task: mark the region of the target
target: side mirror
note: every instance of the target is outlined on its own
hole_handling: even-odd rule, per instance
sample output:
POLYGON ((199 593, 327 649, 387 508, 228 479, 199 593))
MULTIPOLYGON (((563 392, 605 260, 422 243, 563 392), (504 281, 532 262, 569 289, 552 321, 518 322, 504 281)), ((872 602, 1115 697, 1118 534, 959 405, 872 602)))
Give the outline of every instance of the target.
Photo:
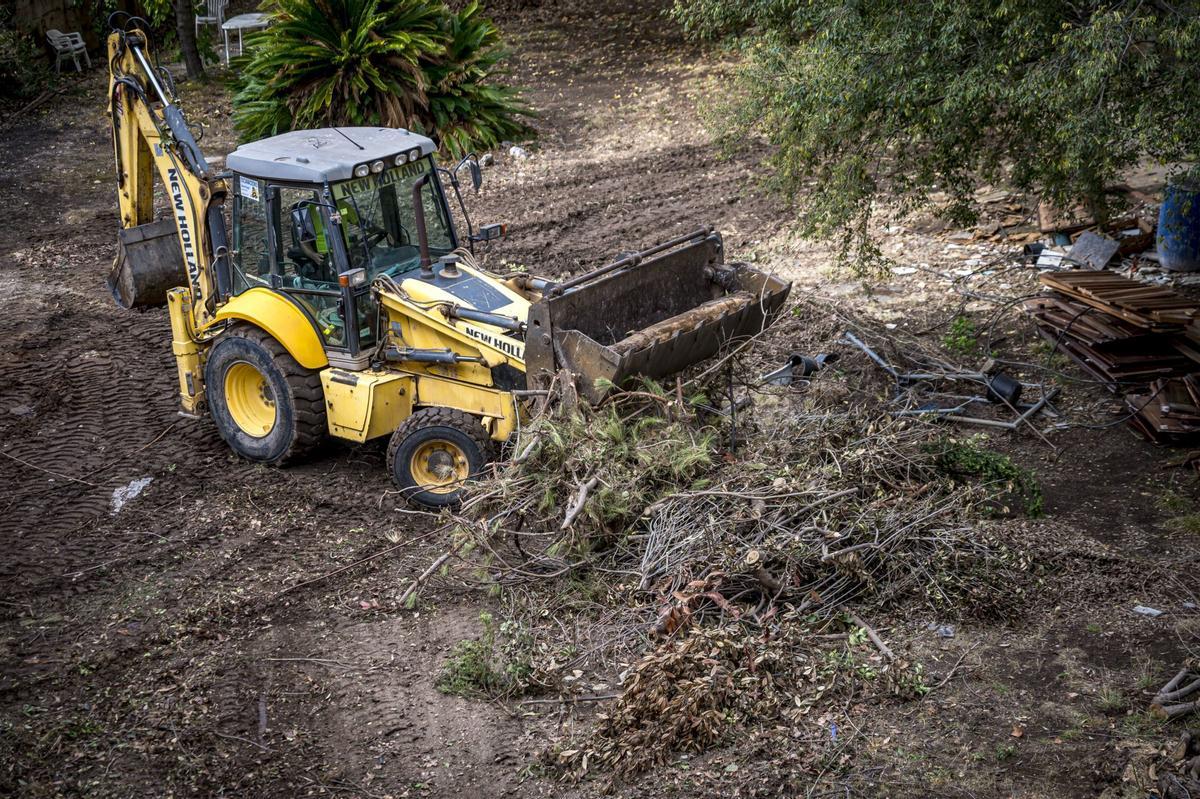
POLYGON ((293 240, 297 242, 306 241, 316 241, 316 232, 309 205, 301 205, 290 212, 293 240))
POLYGON ((482 184, 482 174, 480 166, 476 160, 472 160, 468 162, 468 164, 471 174, 472 184, 476 192, 478 192, 482 184))
POLYGON ((452 172, 456 175, 463 167, 467 167, 470 173, 472 186, 477 193, 482 185, 482 173, 477 156, 473 153, 468 153, 458 164, 452 172))

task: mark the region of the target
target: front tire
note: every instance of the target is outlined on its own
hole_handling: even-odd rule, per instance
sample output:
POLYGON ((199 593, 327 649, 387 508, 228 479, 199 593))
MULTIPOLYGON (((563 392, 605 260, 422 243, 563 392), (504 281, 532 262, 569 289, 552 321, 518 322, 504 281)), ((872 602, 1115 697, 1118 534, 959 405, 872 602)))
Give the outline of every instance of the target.
POLYGON ((393 434, 388 447, 388 468, 396 485, 411 503, 428 508, 456 507, 461 503, 467 481, 482 472, 493 456, 494 446, 478 419, 459 410, 439 407, 419 410, 406 419, 393 434))
POLYGON ((272 464, 283 464, 305 455, 318 445, 326 432, 326 411, 319 372, 301 367, 278 341, 259 328, 248 325, 235 325, 220 338, 208 355, 205 372, 206 394, 211 414, 221 436, 236 454, 247 459, 272 464))

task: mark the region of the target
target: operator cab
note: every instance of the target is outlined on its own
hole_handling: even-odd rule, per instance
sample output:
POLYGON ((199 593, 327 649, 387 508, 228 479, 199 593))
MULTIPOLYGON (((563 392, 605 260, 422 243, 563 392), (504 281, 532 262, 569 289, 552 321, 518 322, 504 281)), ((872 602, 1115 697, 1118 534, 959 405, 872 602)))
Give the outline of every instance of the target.
POLYGON ((356 127, 295 131, 240 146, 226 159, 233 176, 232 294, 263 286, 283 293, 310 315, 325 345, 331 364, 358 366, 377 342, 377 311, 369 284, 384 273, 399 281, 420 273, 423 258, 433 262, 460 246, 432 156, 436 148, 429 138, 401 129, 356 127), (355 319, 354 329, 346 330, 345 317, 355 319))

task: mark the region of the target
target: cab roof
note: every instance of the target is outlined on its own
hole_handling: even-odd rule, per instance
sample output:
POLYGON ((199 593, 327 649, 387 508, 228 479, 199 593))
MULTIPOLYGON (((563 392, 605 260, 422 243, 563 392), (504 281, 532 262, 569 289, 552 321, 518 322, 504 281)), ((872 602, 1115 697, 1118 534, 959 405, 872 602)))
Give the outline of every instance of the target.
POLYGON ((388 167, 393 166, 397 155, 419 149, 422 156, 430 154, 436 149, 430 138, 403 129, 374 127, 339 127, 288 132, 240 146, 226 158, 226 164, 233 172, 252 177, 285 182, 323 183, 351 179, 356 165, 382 160, 388 167))

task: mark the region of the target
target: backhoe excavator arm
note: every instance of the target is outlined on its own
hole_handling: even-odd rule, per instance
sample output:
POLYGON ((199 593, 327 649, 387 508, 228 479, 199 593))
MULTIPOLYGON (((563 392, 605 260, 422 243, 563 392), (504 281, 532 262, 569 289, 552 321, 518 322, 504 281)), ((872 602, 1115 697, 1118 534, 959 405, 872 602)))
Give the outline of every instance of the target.
POLYGON ((112 121, 121 221, 120 252, 110 283, 117 300, 126 306, 161 302, 170 288, 184 282, 185 296, 172 298, 183 312, 188 340, 196 341, 197 332, 213 322, 217 303, 229 295, 230 278, 226 231, 222 206, 227 191, 224 181, 213 174, 175 101, 170 74, 155 67, 147 33, 134 17, 121 29, 113 31, 108 41, 110 79, 108 108, 112 121), (155 169, 167 191, 171 221, 154 222, 153 173, 155 169), (163 243, 173 232, 178 256, 163 243))

